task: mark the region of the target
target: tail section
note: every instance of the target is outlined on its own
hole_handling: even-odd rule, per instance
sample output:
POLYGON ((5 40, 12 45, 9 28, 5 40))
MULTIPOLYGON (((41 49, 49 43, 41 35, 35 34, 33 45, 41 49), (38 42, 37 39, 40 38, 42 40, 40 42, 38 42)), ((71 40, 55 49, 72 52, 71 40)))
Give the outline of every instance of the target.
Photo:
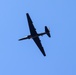
POLYGON ((47 37, 51 37, 50 32, 50 31, 47 27, 46 25, 45 28, 45 33, 49 36, 47 37))

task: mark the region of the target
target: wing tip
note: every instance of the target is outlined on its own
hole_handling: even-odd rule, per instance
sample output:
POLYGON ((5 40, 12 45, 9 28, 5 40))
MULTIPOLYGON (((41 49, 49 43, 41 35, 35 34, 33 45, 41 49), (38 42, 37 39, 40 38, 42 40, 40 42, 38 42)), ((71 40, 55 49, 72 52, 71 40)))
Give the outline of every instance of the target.
POLYGON ((26 13, 26 15, 29 15, 29 13, 26 13))
POLYGON ((43 55, 46 56, 46 54, 43 55))

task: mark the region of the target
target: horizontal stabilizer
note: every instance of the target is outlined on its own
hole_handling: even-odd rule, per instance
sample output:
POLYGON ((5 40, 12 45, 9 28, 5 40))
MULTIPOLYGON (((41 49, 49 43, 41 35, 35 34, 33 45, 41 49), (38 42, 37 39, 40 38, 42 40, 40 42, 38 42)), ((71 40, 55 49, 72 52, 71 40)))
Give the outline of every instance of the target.
POLYGON ((50 37, 51 37, 50 32, 50 31, 47 27, 46 25, 45 27, 45 33, 50 37))

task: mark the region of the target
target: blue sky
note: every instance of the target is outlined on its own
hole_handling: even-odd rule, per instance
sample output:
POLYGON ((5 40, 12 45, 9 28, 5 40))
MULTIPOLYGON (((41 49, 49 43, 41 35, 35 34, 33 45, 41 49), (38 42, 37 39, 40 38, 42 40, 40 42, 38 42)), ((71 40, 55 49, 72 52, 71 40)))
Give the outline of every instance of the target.
POLYGON ((76 75, 76 0, 38 0, 34 1, 36 0, 0 0, 0 75, 76 75), (18 39, 30 34, 26 17, 26 13, 28 12, 29 13, 33 21, 35 27, 38 33, 43 32, 44 32, 44 27, 45 25, 49 27, 51 32, 51 38, 48 38, 47 34, 42 37, 40 37, 42 44, 45 50, 47 56, 45 57, 42 55, 38 48, 33 41, 33 40, 18 41, 18 39))

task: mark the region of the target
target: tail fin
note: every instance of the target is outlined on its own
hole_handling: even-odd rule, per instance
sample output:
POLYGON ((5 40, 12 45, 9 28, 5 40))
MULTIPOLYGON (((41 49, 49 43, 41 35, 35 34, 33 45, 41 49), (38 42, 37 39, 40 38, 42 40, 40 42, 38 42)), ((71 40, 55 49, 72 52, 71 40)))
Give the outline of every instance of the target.
POLYGON ((50 37, 51 37, 50 32, 50 31, 47 27, 46 25, 45 27, 45 33, 50 37))

